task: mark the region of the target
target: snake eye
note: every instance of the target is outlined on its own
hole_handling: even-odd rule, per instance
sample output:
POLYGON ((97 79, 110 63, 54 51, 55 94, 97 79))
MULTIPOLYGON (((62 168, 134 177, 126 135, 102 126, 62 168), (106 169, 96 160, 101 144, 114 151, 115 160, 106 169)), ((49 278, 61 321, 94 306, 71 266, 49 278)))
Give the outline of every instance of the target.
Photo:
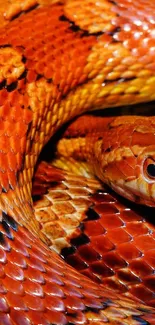
POLYGON ((155 177, 155 164, 149 164, 147 167, 147 172, 148 176, 153 177, 151 178, 155 177))
POLYGON ((155 179, 155 161, 151 158, 150 157, 146 159, 144 163, 144 168, 146 176, 150 178, 148 179, 155 179))

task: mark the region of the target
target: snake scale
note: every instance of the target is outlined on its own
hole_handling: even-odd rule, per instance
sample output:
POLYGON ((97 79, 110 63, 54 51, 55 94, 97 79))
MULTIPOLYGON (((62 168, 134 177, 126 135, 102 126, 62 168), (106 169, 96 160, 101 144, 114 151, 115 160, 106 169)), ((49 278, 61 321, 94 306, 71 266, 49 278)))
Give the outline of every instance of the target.
MULTIPOLYGON (((49 325, 95 324, 99 325, 104 323, 122 325, 144 325, 155 324, 155 309, 138 302, 97 284, 67 265, 57 254, 46 246, 47 239, 41 228, 39 221, 35 219, 31 194, 32 190, 32 179, 36 162, 43 147, 61 125, 78 115, 97 108, 103 108, 138 103, 155 99, 154 87, 155 83, 154 69, 155 65, 155 27, 154 2, 149 0, 141 0, 136 3, 130 0, 101 0, 34 1, 1 2, 0 65, 0 209, 1 213, 0 238, 0 324, 9 325, 34 325, 38 324, 49 325)), ((149 160, 147 166, 154 164, 149 160)))

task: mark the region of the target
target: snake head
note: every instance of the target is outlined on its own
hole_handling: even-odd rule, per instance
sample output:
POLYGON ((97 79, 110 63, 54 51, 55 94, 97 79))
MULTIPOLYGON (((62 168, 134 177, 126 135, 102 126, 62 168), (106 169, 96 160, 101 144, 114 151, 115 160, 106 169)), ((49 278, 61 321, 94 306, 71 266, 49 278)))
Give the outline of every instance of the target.
POLYGON ((95 171, 100 178, 119 194, 137 203, 155 207, 155 117, 127 116, 120 117, 114 118, 113 122, 109 124, 105 132, 102 140, 100 139, 96 144, 94 149, 97 157, 101 156, 100 164, 95 168, 95 171))

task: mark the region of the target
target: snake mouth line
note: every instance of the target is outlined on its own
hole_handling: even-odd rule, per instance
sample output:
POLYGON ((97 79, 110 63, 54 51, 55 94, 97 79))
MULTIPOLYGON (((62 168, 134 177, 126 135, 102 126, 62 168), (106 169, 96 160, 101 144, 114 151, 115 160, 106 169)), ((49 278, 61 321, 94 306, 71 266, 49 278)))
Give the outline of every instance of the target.
POLYGON ((155 207, 155 203, 150 197, 150 200, 149 200, 144 196, 145 195, 141 196, 136 193, 129 191, 127 187, 124 187, 120 185, 111 183, 110 186, 113 190, 121 196, 122 196, 133 202, 137 203, 138 204, 146 205, 150 207, 155 207))

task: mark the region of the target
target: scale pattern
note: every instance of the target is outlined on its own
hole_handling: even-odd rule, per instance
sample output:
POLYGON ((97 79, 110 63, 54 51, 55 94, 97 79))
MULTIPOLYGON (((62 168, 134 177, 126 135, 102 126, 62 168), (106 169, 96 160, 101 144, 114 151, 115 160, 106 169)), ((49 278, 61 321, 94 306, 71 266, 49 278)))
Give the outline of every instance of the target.
POLYGON ((42 226, 42 230, 49 239, 48 245, 62 256, 65 260, 69 264, 76 268, 80 273, 84 274, 96 282, 120 293, 126 293, 127 296, 134 296, 142 301, 155 307, 154 285, 155 279, 154 269, 155 269, 154 259, 155 255, 155 228, 153 224, 154 216, 154 209, 147 209, 121 201, 114 193, 109 193, 106 188, 101 188, 101 184, 97 180, 80 176, 76 176, 70 172, 66 172, 54 168, 46 163, 42 163, 38 168, 33 187, 33 193, 35 201, 35 214, 42 226))
POLYGON ((1 218, 0 229, 1 258, 0 263, 1 286, 0 293, 0 322, 5 325, 35 325, 39 323, 46 324, 98 324, 107 323, 123 325, 129 324, 142 325, 154 324, 154 309, 119 296, 104 288, 104 292, 95 284, 66 265, 56 254, 52 252, 41 243, 40 238, 46 242, 46 238, 43 234, 39 223, 34 217, 31 195, 32 179, 35 164, 42 147, 63 123, 85 111, 102 107, 109 107, 155 99, 154 86, 155 81, 154 72, 154 27, 155 23, 154 14, 155 4, 151 1, 139 1, 138 5, 126 0, 114 1, 109 0, 84 2, 87 12, 86 24, 81 25, 81 10, 76 18, 77 5, 83 4, 83 2, 66 0, 49 2, 45 1, 29 1, 19 2, 7 1, 5 5, 1 5, 0 17, 3 27, 0 34, 0 183, 0 214, 1 218), (109 18, 109 22, 104 17, 103 8, 105 8, 109 18), (97 23, 96 16, 103 17, 99 21, 97 28, 93 28, 97 23))
POLYGON ((101 324, 105 323, 114 324, 117 322, 122 325, 131 324, 137 325, 146 324, 150 321, 150 324, 154 324, 155 311, 149 307, 138 304, 122 296, 122 299, 112 292, 105 289, 103 295, 103 290, 90 280, 71 268, 59 257, 55 253, 51 251, 25 228, 18 225, 12 218, 5 214, 0 225, 0 286, 1 290, 0 295, 0 323, 4 325, 28 325, 32 324, 34 325, 41 324, 46 325, 55 324, 59 325, 78 324, 101 324))

